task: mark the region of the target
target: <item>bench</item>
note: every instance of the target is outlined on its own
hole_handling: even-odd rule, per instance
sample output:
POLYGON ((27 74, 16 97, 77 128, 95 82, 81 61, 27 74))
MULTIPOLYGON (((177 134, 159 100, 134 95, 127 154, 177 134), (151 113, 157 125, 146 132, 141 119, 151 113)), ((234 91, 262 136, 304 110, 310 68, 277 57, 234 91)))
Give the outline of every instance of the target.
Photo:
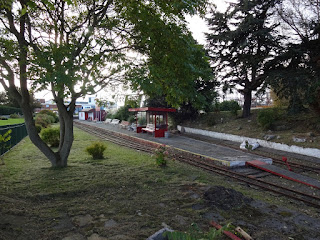
POLYGON ((121 121, 120 126, 122 128, 128 129, 129 125, 130 127, 130 122, 126 121, 121 121))
POLYGON ((156 129, 155 129, 153 124, 147 124, 147 126, 146 127, 141 129, 143 133, 144 132, 149 132, 153 133, 156 129))
POLYGON ((112 122, 111 120, 110 124, 117 125, 121 122, 120 121, 119 119, 112 119, 112 122))

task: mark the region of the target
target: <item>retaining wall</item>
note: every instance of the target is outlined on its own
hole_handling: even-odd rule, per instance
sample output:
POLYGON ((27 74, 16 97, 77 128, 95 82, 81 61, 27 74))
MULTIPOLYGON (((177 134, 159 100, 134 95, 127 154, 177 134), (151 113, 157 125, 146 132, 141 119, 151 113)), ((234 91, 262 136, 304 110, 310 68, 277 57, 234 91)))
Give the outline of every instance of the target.
POLYGON ((261 145, 260 146, 269 148, 279 150, 295 153, 304 155, 314 157, 320 158, 320 149, 312 148, 306 148, 293 145, 290 146, 285 144, 272 142, 259 139, 257 139, 241 136, 216 132, 211 131, 185 127, 178 125, 177 128, 180 132, 183 127, 186 133, 189 133, 201 135, 215 138, 220 139, 233 141, 241 143, 247 140, 247 141, 252 142, 257 142, 261 145))

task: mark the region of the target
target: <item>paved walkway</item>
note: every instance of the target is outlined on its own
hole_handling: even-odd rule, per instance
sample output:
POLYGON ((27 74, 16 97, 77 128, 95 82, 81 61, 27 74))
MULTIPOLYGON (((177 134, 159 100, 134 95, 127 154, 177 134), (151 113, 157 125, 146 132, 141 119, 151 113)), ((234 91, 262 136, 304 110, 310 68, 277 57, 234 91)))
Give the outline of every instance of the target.
POLYGON ((110 124, 81 121, 81 123, 84 123, 98 127, 104 128, 113 131, 144 139, 155 142, 167 145, 184 151, 191 152, 195 154, 208 157, 226 166, 233 167, 241 166, 245 166, 245 163, 248 161, 258 160, 272 165, 272 159, 268 158, 264 158, 260 156, 249 153, 247 153, 230 148, 194 139, 179 135, 170 135, 169 138, 154 138, 151 134, 147 133, 137 133, 124 129, 119 126, 110 124))

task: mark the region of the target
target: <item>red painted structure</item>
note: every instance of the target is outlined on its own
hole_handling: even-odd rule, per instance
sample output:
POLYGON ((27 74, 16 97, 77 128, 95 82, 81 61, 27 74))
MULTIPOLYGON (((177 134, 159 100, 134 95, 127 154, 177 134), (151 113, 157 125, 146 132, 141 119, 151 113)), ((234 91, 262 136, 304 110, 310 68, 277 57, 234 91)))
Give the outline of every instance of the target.
POLYGON ((163 137, 165 136, 165 132, 168 131, 168 112, 176 112, 176 109, 170 108, 162 108, 148 107, 144 107, 142 108, 131 108, 130 107, 129 112, 135 112, 136 118, 136 131, 137 133, 144 132, 150 132, 154 134, 154 137, 163 137), (144 112, 146 113, 146 124, 147 125, 143 126, 138 125, 138 119, 137 113, 144 112))

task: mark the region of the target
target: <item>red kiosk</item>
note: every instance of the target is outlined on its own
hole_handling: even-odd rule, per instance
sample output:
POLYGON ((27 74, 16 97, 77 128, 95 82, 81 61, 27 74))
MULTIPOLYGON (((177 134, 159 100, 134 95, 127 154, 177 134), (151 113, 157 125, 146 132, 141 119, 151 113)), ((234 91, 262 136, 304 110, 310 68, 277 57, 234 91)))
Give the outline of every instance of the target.
POLYGON ((164 137, 165 133, 168 129, 168 112, 176 112, 176 109, 168 108, 142 107, 144 108, 130 108, 129 111, 131 112, 135 112, 136 118, 136 131, 137 133, 144 132, 150 132, 154 134, 154 137, 164 137), (146 121, 143 122, 145 123, 140 123, 140 120, 144 118, 143 117, 139 118, 137 113, 145 113, 145 117, 146 121))

